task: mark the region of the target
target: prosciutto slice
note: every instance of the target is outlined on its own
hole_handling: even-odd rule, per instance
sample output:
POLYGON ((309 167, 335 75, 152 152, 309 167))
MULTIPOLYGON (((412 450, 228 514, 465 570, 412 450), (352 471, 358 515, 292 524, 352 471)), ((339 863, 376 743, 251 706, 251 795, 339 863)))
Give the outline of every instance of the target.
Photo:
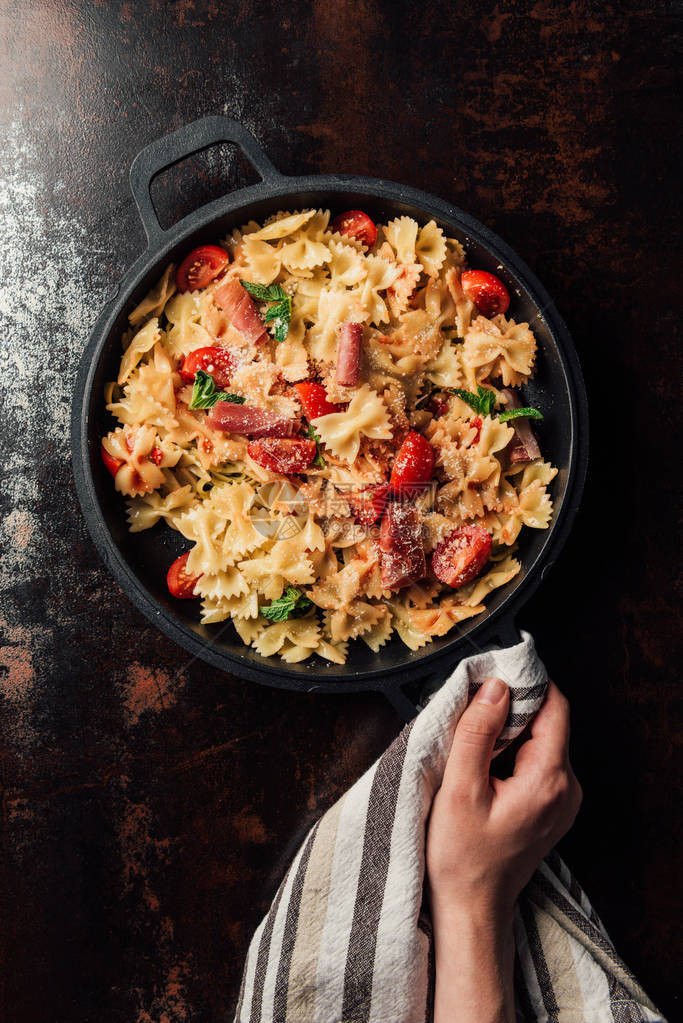
MULTIPOLYGON (((514 420, 510 420, 509 423, 515 431, 515 435, 508 449, 511 463, 529 462, 541 457, 541 451, 528 419, 521 418, 514 420)), ((501 392, 507 397, 507 409, 521 408, 522 404, 516 392, 508 387, 501 392)))
POLYGON ((210 411, 207 420, 207 425, 220 431, 242 434, 252 438, 269 437, 290 438, 299 431, 299 420, 289 419, 262 408, 241 405, 219 400, 210 411))
POLYGON ((363 330, 362 324, 354 322, 346 322, 341 324, 337 349, 336 382, 344 386, 354 386, 358 384, 359 379, 361 347, 363 330))
POLYGON ((262 343, 268 339, 268 334, 265 325, 251 296, 236 278, 232 278, 219 285, 214 294, 214 302, 226 312, 232 324, 244 337, 249 343, 262 343))
POLYGON ((399 589, 426 576, 426 561, 419 512, 412 506, 391 501, 387 506, 382 522, 379 538, 381 582, 382 588, 392 590, 399 589))

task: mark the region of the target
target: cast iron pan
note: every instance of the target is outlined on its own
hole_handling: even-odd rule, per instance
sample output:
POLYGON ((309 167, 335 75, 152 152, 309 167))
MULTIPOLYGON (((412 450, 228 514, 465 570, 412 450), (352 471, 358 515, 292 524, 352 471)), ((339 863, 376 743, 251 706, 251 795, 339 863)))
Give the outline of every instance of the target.
POLYGON ((383 692, 407 721, 416 711, 404 687, 415 693, 419 684, 445 677, 459 659, 491 642, 515 642, 514 616, 554 563, 569 532, 583 489, 587 460, 587 401, 578 358, 566 328, 545 290, 523 262, 498 237, 466 213, 428 194, 386 180, 336 175, 289 177, 279 174, 246 128, 229 118, 214 115, 192 123, 146 147, 133 162, 130 177, 132 191, 148 237, 148 247, 127 274, 97 320, 80 363, 72 409, 72 455, 78 495, 91 535, 105 563, 138 609, 175 642, 212 665, 253 682, 285 689, 341 693, 372 690, 383 692), (543 454, 560 470, 551 487, 555 510, 552 526, 546 531, 524 530, 520 539, 521 574, 487 599, 488 611, 414 653, 394 638, 376 655, 361 642, 351 644, 347 665, 332 665, 316 657, 300 664, 286 665, 276 657, 265 658, 243 645, 230 622, 202 627, 197 602, 174 601, 167 592, 165 578, 168 565, 183 549, 184 539, 161 523, 149 531, 131 535, 126 528, 124 500, 115 493, 99 454, 101 437, 114 426, 104 407, 103 384, 116 377, 121 353, 120 340, 129 313, 152 286, 170 260, 178 263, 194 246, 218 240, 232 228, 251 220, 260 221, 279 210, 295 210, 307 207, 329 208, 334 214, 353 207, 365 210, 376 222, 407 214, 422 222, 432 218, 466 247, 470 266, 493 271, 504 280, 512 296, 510 316, 532 323, 539 345, 536 374, 525 390, 527 401, 545 413, 540 435, 543 454), (150 183, 159 172, 218 142, 235 142, 259 174, 261 182, 210 202, 165 231, 159 224, 150 196, 150 183))

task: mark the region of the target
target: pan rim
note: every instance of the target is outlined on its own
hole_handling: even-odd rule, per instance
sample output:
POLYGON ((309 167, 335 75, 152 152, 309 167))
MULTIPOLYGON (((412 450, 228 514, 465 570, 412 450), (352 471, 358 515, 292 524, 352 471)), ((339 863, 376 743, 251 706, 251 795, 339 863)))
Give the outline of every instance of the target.
POLYGON ((460 646, 469 642, 478 646, 501 631, 538 587, 566 541, 583 494, 587 465, 588 414, 586 392, 578 356, 566 325, 543 285, 522 259, 494 232, 463 210, 431 194, 386 179, 343 175, 280 176, 276 179, 236 191, 204 205, 161 234, 161 244, 150 243, 124 275, 93 326, 79 364, 72 405, 71 426, 72 459, 77 492, 86 523, 99 554, 132 603, 168 637, 195 656, 231 674, 274 687, 325 692, 356 692, 375 688, 389 678, 402 681, 405 674, 430 673, 447 661, 453 662, 460 646), (291 204, 306 193, 329 194, 335 191, 368 195, 380 200, 407 204, 436 219, 453 224, 479 242, 524 287, 551 334, 559 353, 568 393, 570 445, 566 487, 561 504, 544 542, 520 581, 497 608, 488 612, 464 634, 454 633, 451 641, 435 651, 426 647, 416 653, 406 664, 358 670, 342 665, 321 675, 314 670, 302 674, 263 659, 258 667, 202 638, 192 628, 161 607, 128 565, 106 525, 92 475, 89 449, 88 424, 94 378, 116 321, 142 280, 168 258, 169 252, 188 237, 209 227, 214 222, 260 201, 288 198, 291 204))

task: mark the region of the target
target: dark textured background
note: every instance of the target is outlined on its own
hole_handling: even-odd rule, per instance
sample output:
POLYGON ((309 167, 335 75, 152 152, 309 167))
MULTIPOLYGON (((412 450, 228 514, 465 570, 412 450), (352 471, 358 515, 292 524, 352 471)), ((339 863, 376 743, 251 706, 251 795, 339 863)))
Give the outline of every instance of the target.
MULTIPOLYGON (((379 697, 308 697, 249 686, 192 662, 136 613, 97 559, 75 502, 68 452, 68 408, 76 364, 97 311, 145 241, 126 185, 130 159, 150 140, 204 113, 226 112, 246 123, 284 173, 354 172, 400 180, 452 200, 500 233, 540 275, 569 324, 582 358, 592 409, 592 463, 583 511, 559 565, 522 615, 574 709, 573 757, 586 794, 582 812, 562 851, 589 892, 621 952, 656 1002, 675 1018, 680 967, 675 752, 681 732, 674 577, 677 470, 673 446, 680 365, 675 300, 681 154, 675 78, 681 24, 679 4, 415 2, 103 2, 2 0, 0 75, 3 143, 0 265, 2 332, 2 664, 3 902, 3 1019, 15 1021, 215 1021, 231 1013, 246 944, 305 828, 356 778, 394 735, 399 723, 379 697)), ((169 221, 239 180, 214 153, 171 175, 155 192, 169 221)))

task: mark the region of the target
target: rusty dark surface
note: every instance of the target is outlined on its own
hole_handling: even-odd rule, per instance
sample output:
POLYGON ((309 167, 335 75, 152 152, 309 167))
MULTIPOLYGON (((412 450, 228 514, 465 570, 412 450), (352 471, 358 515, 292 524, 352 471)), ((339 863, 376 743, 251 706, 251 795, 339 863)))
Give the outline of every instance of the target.
MULTIPOLYGON (((677 254, 681 155, 675 66, 680 63, 681 6, 676 3, 353 3, 83 2, 2 0, 0 94, 6 155, 0 176, 8 207, 2 223, 3 341, 12 351, 2 365, 2 599, 3 975, 0 1016, 15 1023, 211 1021, 231 1018, 246 945, 306 827, 371 763, 400 727, 378 696, 314 697, 253 687, 190 660, 135 612, 96 556, 75 501, 68 455, 68 404, 77 361, 97 312, 145 242, 126 183, 130 159, 150 140, 200 115, 223 111, 245 122, 284 173, 346 172, 389 177, 443 196, 491 226, 530 264, 552 294, 578 345, 592 403, 592 462, 584 505, 561 561, 521 616, 573 706, 573 758, 585 791, 584 809, 561 850, 593 900, 619 950, 653 998, 674 1020, 679 1014, 680 933, 677 753, 681 732, 676 523, 678 477, 672 437, 678 421, 680 262, 677 254)), ((158 183, 154 198, 168 221, 244 180, 240 166, 211 153, 158 183)))

